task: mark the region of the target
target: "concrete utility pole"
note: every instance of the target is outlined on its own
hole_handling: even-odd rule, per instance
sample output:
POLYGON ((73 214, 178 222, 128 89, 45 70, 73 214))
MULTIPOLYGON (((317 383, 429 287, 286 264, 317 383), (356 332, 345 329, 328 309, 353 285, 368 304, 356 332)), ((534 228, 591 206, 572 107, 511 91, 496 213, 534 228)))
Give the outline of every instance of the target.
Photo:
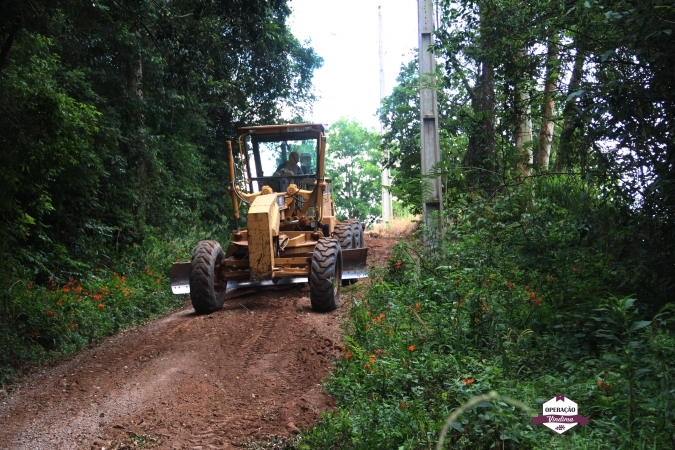
MULTIPOLYGON (((382 214, 384 223, 388 226, 391 222, 392 216, 392 201, 391 194, 388 188, 390 184, 390 171, 388 167, 384 167, 381 176, 382 192, 382 214)), ((381 6, 378 6, 379 32, 379 53, 380 75, 380 105, 382 105, 382 101, 385 95, 384 69, 383 52, 383 44, 382 23, 381 6)), ((380 123, 380 135, 384 134, 384 129, 382 123, 380 123)), ((387 161, 389 158, 389 151, 385 149, 385 154, 387 161)))
MULTIPOLYGON (((433 42, 434 15, 433 0, 418 0, 419 50, 420 96, 421 140, 421 160, 422 176, 428 176, 432 174, 432 169, 440 160, 437 106, 437 98, 435 86, 435 58, 433 52, 430 48, 433 42)), ((430 189, 423 199, 423 211, 425 224, 430 232, 441 231, 442 195, 440 176, 424 179, 430 189)))

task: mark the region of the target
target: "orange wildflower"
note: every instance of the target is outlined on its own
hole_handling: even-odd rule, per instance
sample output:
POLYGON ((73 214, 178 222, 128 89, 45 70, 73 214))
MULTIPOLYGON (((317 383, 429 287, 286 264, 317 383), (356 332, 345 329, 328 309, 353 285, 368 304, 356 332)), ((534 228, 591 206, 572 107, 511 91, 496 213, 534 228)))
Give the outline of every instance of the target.
POLYGON ((394 332, 392 330, 387 330, 387 335, 390 335, 394 332))
POLYGON ((379 315, 373 318, 371 318, 371 321, 374 323, 382 323, 382 322, 385 318, 386 317, 385 314, 381 313, 379 315))
POLYGON ((394 266, 396 269, 400 269, 403 264, 403 263, 400 259, 398 262, 394 264, 394 266))
POLYGON ((77 286, 75 289, 76 293, 80 294, 81 293, 83 289, 82 286, 77 286))
POLYGON ((54 316, 54 314, 51 310, 47 310, 46 313, 47 316, 52 317, 54 316))
POLYGON ((548 276, 548 281, 552 283, 554 283, 556 281, 554 277, 552 276, 548 276))
POLYGON ((102 300, 102 294, 95 294, 94 297, 94 299, 98 301, 102 300))
POLYGON ((472 384, 476 381, 472 378, 463 378, 462 377, 461 382, 469 386, 474 385, 472 384))
POLYGON ((348 351, 345 355, 346 360, 347 359, 351 359, 352 358, 352 354, 349 352, 348 351))
POLYGON ((572 267, 572 270, 577 273, 581 272, 580 271, 580 269, 576 267, 572 267))
POLYGON ((602 380, 601 380, 597 382, 597 385, 604 390, 607 391, 612 387, 607 383, 602 380))
POLYGON ((370 324, 366 324, 365 327, 366 332, 368 329, 369 331, 370 325, 370 324))
POLYGON ((537 298, 533 301, 533 305, 535 305, 535 306, 540 304, 544 301, 541 299, 537 298))
POLYGON ((69 289, 70 291, 69 286, 68 288, 67 286, 63 288, 62 291, 65 294, 69 293, 69 289))
POLYGON ((413 351, 415 351, 415 345, 412 344, 408 346, 408 350, 412 352, 413 351))
POLYGON ((508 281, 507 280, 506 285, 508 289, 512 289, 514 287, 513 283, 512 283, 508 281))
POLYGON ((458 277, 455 281, 456 283, 460 283, 461 281, 460 277, 459 279, 458 277))
POLYGON ((399 409, 403 410, 404 408, 405 410, 406 405, 404 401, 403 400, 399 400, 399 409))
POLYGON ((105 308, 105 304, 104 303, 100 303, 97 305, 98 309, 102 309, 105 308))

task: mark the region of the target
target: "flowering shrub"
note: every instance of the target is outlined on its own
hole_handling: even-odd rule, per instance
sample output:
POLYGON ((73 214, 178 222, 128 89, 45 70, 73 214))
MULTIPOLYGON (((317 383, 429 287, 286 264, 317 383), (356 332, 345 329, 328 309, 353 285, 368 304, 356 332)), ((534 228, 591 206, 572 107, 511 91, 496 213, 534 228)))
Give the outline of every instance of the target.
POLYGON ((10 288, 0 295, 0 338, 4 342, 0 349, 0 384, 10 379, 16 370, 27 364, 32 364, 70 353, 133 324, 147 320, 183 304, 183 297, 172 295, 167 275, 174 259, 189 260, 194 243, 200 238, 191 236, 181 241, 162 243, 150 240, 143 246, 134 247, 121 256, 115 268, 94 267, 89 274, 80 279, 70 278, 64 281, 48 280, 43 284, 21 280, 8 280, 10 288))

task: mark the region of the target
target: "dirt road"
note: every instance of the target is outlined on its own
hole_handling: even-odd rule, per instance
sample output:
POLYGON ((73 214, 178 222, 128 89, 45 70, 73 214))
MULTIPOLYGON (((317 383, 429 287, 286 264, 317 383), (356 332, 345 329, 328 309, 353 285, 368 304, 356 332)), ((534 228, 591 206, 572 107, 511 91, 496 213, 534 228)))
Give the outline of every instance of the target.
MULTIPOLYGON (((143 326, 121 333, 54 366, 41 370, 11 388, 0 401, 0 449, 112 449, 135 448, 140 444, 148 448, 184 449, 235 448, 247 440, 258 440, 273 436, 290 436, 315 423, 322 411, 330 410, 334 403, 319 384, 331 370, 332 362, 339 354, 341 323, 350 294, 343 290, 343 302, 338 310, 328 314, 318 314, 311 311, 307 285, 280 291, 265 291, 227 300, 223 310, 207 316, 196 316, 189 307, 143 326)), ((384 262, 397 238, 371 238, 367 241, 370 265, 384 262)))

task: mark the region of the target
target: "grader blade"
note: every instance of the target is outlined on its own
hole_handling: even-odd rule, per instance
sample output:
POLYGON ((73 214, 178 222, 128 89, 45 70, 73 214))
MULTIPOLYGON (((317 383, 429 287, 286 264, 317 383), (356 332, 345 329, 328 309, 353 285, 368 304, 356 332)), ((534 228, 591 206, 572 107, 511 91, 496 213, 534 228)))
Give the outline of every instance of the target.
POLYGON ((190 294, 190 286, 189 284, 190 280, 191 262, 184 262, 182 263, 174 263, 170 272, 171 289, 173 294, 190 294))
POLYGON ((368 272, 366 262, 368 248, 361 248, 357 249, 342 249, 342 279, 344 280, 364 278, 368 278, 368 272))

